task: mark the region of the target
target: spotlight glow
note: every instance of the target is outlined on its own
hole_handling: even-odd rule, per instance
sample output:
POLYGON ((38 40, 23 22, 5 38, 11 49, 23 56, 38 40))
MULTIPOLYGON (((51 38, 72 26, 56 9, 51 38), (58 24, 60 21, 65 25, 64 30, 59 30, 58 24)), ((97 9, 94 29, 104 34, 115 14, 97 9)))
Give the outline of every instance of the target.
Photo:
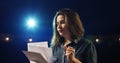
POLYGON ((95 41, 98 42, 99 42, 99 39, 97 37, 95 41))
POLYGON ((32 38, 29 38, 29 42, 32 42, 32 38))
POLYGON ((29 19, 28 20, 27 25, 31 28, 32 26, 32 28, 36 26, 36 24, 35 19, 31 18, 29 19))
POLYGON ((9 41, 10 39, 11 38, 7 37, 6 36, 5 41, 9 41))

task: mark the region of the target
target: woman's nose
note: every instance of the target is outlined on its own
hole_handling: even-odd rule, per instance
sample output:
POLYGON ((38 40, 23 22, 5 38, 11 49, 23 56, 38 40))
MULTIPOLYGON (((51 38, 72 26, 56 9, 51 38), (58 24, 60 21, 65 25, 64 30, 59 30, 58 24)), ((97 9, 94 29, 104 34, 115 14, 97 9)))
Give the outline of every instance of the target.
POLYGON ((57 24, 59 25, 56 27, 61 28, 61 24, 57 24))

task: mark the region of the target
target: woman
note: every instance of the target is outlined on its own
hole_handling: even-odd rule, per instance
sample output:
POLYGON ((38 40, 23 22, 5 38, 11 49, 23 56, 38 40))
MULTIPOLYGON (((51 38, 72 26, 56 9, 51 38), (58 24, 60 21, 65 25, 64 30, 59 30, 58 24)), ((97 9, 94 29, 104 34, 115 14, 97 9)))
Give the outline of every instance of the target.
POLYGON ((83 27, 80 19, 78 13, 71 9, 66 8, 62 8, 64 9, 59 10, 56 14, 53 21, 53 26, 54 31, 52 40, 51 45, 53 52, 53 57, 57 59, 53 62, 56 63, 97 63, 97 57, 96 50, 94 44, 90 41, 86 39, 83 38, 84 33, 84 29, 83 27))

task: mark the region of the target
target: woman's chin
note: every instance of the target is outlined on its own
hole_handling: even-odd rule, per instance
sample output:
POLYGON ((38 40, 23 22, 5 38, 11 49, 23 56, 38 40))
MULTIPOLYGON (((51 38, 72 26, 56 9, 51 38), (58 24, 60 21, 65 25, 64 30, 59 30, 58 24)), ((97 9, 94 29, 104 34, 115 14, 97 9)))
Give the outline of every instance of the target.
POLYGON ((64 36, 66 34, 60 33, 60 36, 64 36))

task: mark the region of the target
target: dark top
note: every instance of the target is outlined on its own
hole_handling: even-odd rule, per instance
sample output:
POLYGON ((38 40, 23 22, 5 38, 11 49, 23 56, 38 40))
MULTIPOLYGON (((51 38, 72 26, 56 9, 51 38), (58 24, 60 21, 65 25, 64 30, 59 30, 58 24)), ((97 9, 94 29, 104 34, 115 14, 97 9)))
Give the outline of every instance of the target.
MULTIPOLYGON (((72 46, 75 48, 76 52, 75 53, 75 57, 81 61, 83 63, 97 63, 97 56, 96 49, 94 45, 91 41, 85 39, 81 39, 75 44, 77 45, 72 46)), ((64 48, 63 50, 63 45, 61 44, 58 46, 53 46, 52 49, 53 53, 53 57, 57 59, 53 62, 56 63, 69 63, 66 58, 64 48)))

